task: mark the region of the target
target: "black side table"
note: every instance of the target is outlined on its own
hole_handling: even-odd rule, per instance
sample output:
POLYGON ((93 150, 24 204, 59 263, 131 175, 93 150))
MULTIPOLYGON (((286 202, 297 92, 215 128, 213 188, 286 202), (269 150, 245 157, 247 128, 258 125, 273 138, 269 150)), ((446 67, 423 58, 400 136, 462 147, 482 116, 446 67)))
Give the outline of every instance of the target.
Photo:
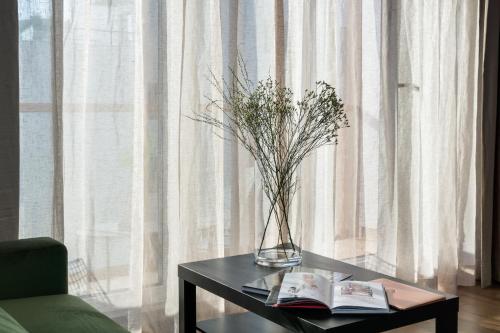
MULTIPOLYGON (((253 254, 242 255, 182 264, 178 266, 179 286, 179 320, 181 333, 194 333, 197 329, 204 333, 235 332, 241 333, 252 332, 264 333, 271 332, 380 332, 435 318, 436 322, 436 333, 450 333, 457 332, 457 320, 459 304, 459 298, 454 295, 442 293, 447 299, 413 309, 402 311, 391 310, 390 314, 357 316, 326 316, 320 317, 294 313, 289 311, 265 306, 265 298, 254 295, 243 293, 240 288, 246 283, 280 270, 255 265, 253 254), (218 319, 196 322, 196 290, 197 286, 251 311, 247 313, 226 316, 218 319)), ((384 277, 407 283, 403 281, 345 263, 304 251, 303 266, 354 274, 353 279, 366 281, 384 277)))

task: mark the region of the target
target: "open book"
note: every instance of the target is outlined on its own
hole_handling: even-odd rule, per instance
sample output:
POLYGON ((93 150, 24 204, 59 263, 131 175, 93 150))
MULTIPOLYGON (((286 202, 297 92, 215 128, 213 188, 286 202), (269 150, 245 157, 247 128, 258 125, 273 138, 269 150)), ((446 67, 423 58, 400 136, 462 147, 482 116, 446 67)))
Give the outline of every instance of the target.
POLYGON ((274 307, 285 308, 328 308, 334 314, 356 314, 385 313, 389 312, 389 308, 385 292, 381 283, 358 281, 342 281, 333 283, 321 275, 301 272, 302 273, 288 273, 284 276, 274 307))
POLYGON ((344 280, 352 276, 349 274, 336 272, 314 268, 301 266, 294 266, 266 276, 245 284, 241 287, 243 292, 256 294, 264 296, 268 296, 272 289, 280 287, 284 277, 286 273, 306 272, 320 275, 324 277, 333 283, 344 280))

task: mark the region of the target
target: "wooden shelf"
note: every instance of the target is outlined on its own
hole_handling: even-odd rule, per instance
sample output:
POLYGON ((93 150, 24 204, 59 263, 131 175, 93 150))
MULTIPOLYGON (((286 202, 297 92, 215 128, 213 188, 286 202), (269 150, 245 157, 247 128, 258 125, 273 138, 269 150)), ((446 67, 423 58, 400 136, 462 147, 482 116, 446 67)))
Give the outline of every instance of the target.
POLYGON ((197 322, 197 329, 204 333, 232 333, 236 332, 241 333, 256 333, 254 332, 263 333, 290 333, 290 331, 274 323, 251 312, 229 315, 219 318, 197 322))

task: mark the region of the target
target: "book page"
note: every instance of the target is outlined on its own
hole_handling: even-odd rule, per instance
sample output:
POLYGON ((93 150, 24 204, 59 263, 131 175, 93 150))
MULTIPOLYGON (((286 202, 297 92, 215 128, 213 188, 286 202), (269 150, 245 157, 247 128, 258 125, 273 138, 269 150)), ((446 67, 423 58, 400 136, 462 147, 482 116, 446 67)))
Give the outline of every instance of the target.
POLYGON ((387 305, 384 288, 380 283, 376 283, 359 281, 342 281, 334 285, 333 294, 333 308, 355 308, 378 309, 386 309, 387 305))
POLYGON ((256 293, 264 295, 267 295, 271 289, 275 286, 280 286, 284 277, 285 273, 309 273, 321 275, 327 279, 332 283, 344 280, 352 275, 350 274, 330 271, 302 266, 296 266, 288 268, 273 274, 270 274, 256 280, 249 282, 242 286, 242 290, 245 292, 256 293))
POLYGON ((391 306, 401 310, 414 308, 415 307, 445 299, 445 295, 430 291, 389 279, 383 278, 371 281, 381 283, 384 287, 386 291, 388 300, 391 306))
POLYGON ((332 293, 332 285, 330 281, 324 277, 320 275, 309 273, 286 273, 282 283, 278 297, 278 302, 283 303, 295 300, 299 300, 310 299, 318 301, 326 305, 330 308, 332 307, 331 297, 332 293))

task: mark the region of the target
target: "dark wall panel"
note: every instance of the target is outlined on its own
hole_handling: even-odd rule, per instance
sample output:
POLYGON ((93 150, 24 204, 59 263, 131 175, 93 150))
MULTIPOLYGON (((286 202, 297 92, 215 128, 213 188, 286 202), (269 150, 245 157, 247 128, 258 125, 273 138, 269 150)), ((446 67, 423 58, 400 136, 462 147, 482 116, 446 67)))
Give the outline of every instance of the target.
POLYGON ((18 49, 18 17, 16 0, 1 0, 0 5, 0 240, 17 239, 18 235, 19 217, 19 84, 18 49))

